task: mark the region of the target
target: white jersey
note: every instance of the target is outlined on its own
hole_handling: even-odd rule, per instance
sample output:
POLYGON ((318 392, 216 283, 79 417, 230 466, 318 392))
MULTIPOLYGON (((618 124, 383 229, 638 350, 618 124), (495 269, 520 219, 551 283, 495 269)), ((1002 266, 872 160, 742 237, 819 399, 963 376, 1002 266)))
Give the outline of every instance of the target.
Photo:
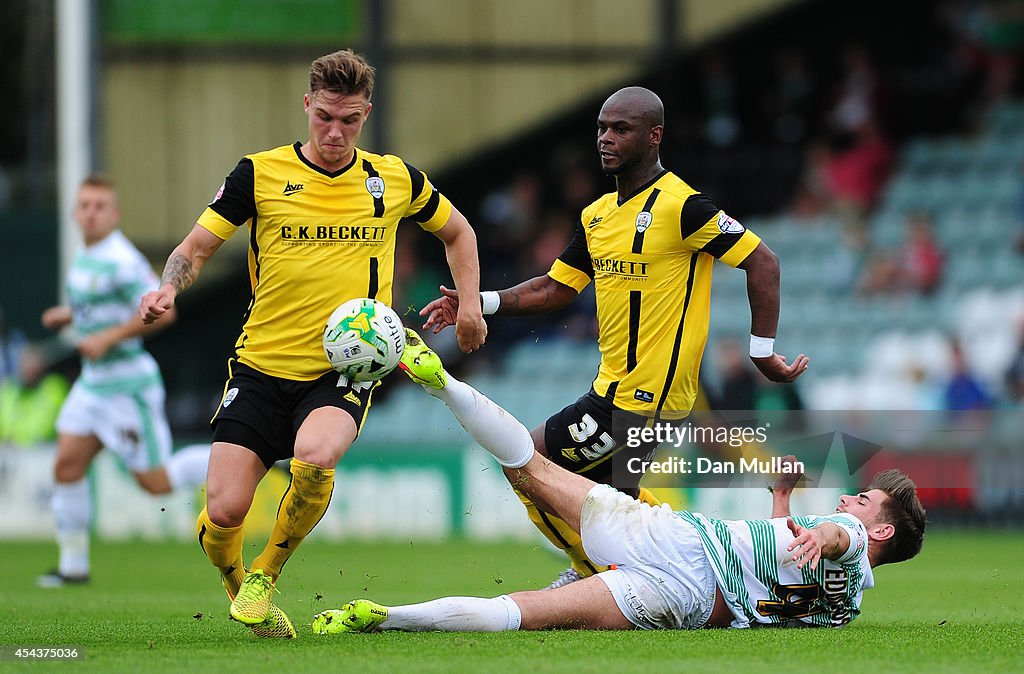
POLYGON ((855 517, 845 513, 822 516, 794 517, 795 522, 805 528, 812 528, 824 522, 831 522, 843 528, 849 536, 850 546, 838 560, 821 559, 815 571, 806 566, 800 570, 792 559, 793 553, 786 550, 794 538, 784 518, 730 521, 711 519, 699 513, 680 511, 678 515, 696 528, 723 595, 734 616, 732 627, 748 627, 752 624, 783 626, 802 623, 808 626, 843 626, 859 616, 863 590, 873 587, 873 577, 867 554, 867 535, 864 525, 855 517))
MULTIPOLYGON (((73 315, 73 327, 79 339, 128 322, 137 312, 142 295, 159 287, 159 281, 147 260, 118 229, 102 240, 78 251, 69 270, 66 287, 73 315)), ((144 350, 141 338, 135 337, 118 343, 102 357, 94 360, 83 357, 83 368, 78 384, 96 393, 135 391, 154 385, 162 386, 158 365, 149 353, 144 350)))

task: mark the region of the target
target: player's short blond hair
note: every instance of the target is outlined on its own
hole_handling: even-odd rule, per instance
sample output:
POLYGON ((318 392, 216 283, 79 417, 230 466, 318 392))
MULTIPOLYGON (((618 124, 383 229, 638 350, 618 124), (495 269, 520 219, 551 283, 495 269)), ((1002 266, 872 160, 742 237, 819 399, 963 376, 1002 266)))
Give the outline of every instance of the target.
POLYGON ((344 49, 320 57, 312 62, 309 73, 309 93, 314 94, 318 91, 322 90, 341 95, 363 94, 368 101, 372 97, 375 70, 362 55, 356 53, 349 49, 344 49))
POLYGON ((80 182, 80 187, 99 187, 108 189, 116 193, 117 189, 115 182, 107 175, 103 173, 97 172, 88 175, 80 182))

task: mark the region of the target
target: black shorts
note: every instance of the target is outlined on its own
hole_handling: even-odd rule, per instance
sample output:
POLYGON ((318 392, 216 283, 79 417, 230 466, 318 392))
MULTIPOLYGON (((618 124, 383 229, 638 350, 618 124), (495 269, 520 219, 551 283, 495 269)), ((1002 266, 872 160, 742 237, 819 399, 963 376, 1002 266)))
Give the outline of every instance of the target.
POLYGON ((225 394, 212 420, 214 442, 226 442, 246 447, 255 453, 269 469, 276 461, 293 457, 297 430, 311 412, 321 407, 336 407, 349 414, 360 430, 376 383, 357 391, 348 386, 338 387, 339 374, 331 371, 313 381, 296 381, 270 376, 232 359, 228 367, 229 378, 225 390, 225 394))
POLYGON ((588 393, 549 418, 545 423, 544 438, 549 458, 562 467, 602 484, 608 484, 636 498, 641 475, 623 469, 630 458, 651 459, 659 445, 655 442, 627 442, 629 428, 643 428, 653 423, 652 419, 620 409, 591 389, 588 393))

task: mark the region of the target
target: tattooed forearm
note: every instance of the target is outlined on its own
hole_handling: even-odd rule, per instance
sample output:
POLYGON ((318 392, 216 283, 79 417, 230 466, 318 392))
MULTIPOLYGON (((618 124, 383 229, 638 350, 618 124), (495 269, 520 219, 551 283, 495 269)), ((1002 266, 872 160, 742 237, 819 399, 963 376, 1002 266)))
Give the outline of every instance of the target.
POLYGON ((577 295, 576 291, 570 287, 556 281, 549 276, 543 275, 528 280, 510 289, 499 291, 500 303, 498 313, 504 315, 525 315, 545 313, 559 309, 569 304, 577 295))
POLYGON ((162 283, 172 285, 178 293, 182 292, 194 282, 195 278, 191 261, 184 254, 174 254, 169 258, 164 270, 162 277, 162 283))

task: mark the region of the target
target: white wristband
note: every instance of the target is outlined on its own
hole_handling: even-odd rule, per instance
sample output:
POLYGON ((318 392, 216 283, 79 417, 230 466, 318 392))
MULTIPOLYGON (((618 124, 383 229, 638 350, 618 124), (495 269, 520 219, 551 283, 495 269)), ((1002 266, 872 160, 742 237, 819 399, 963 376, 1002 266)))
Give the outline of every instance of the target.
POLYGON ((498 292, 494 291, 483 291, 480 293, 482 306, 482 313, 485 315, 491 315, 496 313, 500 305, 500 298, 498 292))
POLYGON ((770 357, 774 352, 774 338, 760 337, 752 334, 750 337, 749 356, 753 358, 763 358, 770 357))

